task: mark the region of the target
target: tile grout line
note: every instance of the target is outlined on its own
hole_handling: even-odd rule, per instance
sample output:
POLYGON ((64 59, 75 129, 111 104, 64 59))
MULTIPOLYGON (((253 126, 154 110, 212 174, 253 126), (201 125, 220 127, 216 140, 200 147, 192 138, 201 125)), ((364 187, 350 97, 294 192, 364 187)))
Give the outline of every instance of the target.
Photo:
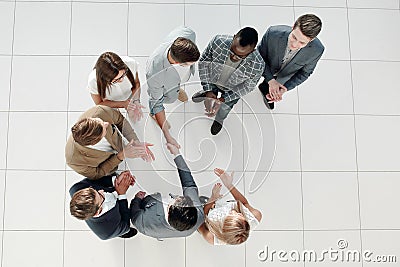
MULTIPOLYGON (((183 150, 185 157, 186 155, 186 131, 185 127, 186 119, 186 105, 184 102, 183 107, 183 112, 184 110, 183 119, 183 124, 184 126, 182 130, 184 131, 183 134, 183 139, 184 137, 183 143, 184 147, 183 150)), ((187 267, 187 237, 185 237, 184 240, 184 266, 187 267)), ((184 0, 183 3, 183 25, 186 26, 186 0, 184 0)), ((185 88, 186 90, 186 85, 185 88)), ((198 69, 198 66, 197 67, 198 69)))
MULTIPOLYGON (((99 55, 97 54, 14 54, 14 57, 69 57, 67 56, 74 57, 96 57, 99 55)), ((330 61, 345 62, 349 61, 354 62, 376 62, 395 63, 400 63, 400 60, 392 59, 394 60, 382 59, 350 59, 330 58, 321 58, 320 61, 330 61)), ((135 54, 129 56, 140 58, 147 58, 151 55, 133 55, 135 54)), ((6 54, 0 53, 0 56, 11 56, 11 54, 6 54)), ((30 3, 33 1, 29 1, 30 3)), ((50 2, 53 3, 55 2, 50 2)), ((74 3, 76 2, 71 2, 74 3)))
MULTIPOLYGON (((299 148, 299 154, 300 174, 300 182, 301 202, 301 209, 302 231, 301 229, 302 235, 302 246, 303 252, 305 249, 305 234, 304 213, 304 201, 303 180, 303 176, 302 155, 301 128, 300 107, 300 95, 299 88, 297 85, 297 92, 296 90, 297 96, 297 110, 298 128, 299 148)), ((295 9, 294 0, 293 1, 293 21, 297 20, 296 19, 296 13, 295 9)), ((305 262, 302 263, 303 267, 307 266, 306 265, 305 262)))
MULTIPOLYGON (((360 252, 361 251, 363 251, 362 233, 361 212, 360 186, 359 175, 358 153, 357 144, 357 139, 356 120, 354 91, 353 72, 353 68, 351 59, 349 63, 350 65, 350 73, 351 89, 352 95, 353 117, 354 140, 355 150, 355 156, 356 170, 357 192, 357 196, 359 227, 360 252)), ((348 0, 346 0, 346 4, 347 28, 347 32, 349 41, 348 44, 349 54, 350 60, 352 57, 351 45, 350 26, 348 0)), ((361 261, 361 262, 361 266, 363 267, 365 262, 361 261)))
MULTIPOLYGON (((68 80, 67 103, 66 122, 66 126, 65 143, 67 140, 68 136, 69 114, 70 90, 71 68, 71 62, 72 40, 72 32, 73 10, 73 4, 72 0, 70 2, 70 17, 69 38, 69 46, 68 67, 68 80)), ((66 161, 64 164, 64 218, 63 227, 62 248, 62 266, 64 267, 65 265, 65 242, 66 214, 66 210, 67 188, 67 172, 66 161)))
POLYGON ((183 25, 186 26, 186 0, 183 0, 183 25))
MULTIPOLYGON (((242 169, 243 185, 244 191, 243 193, 246 198, 248 197, 246 193, 246 183, 245 166, 245 159, 244 140, 244 124, 243 105, 244 102, 242 98, 240 102, 241 106, 241 125, 242 125, 241 129, 242 137, 241 136, 242 142, 242 169)), ((238 0, 238 14, 239 26, 240 30, 242 28, 241 13, 241 5, 240 0, 238 0)), ((247 242, 245 242, 244 249, 244 267, 247 267, 247 242)))
POLYGON ((14 2, 13 22, 13 26, 11 48, 10 70, 9 87, 8 103, 7 124, 6 140, 5 157, 5 167, 4 178, 3 211, 2 226, 1 249, 1 253, 0 266, 3 266, 4 258, 4 248, 5 250, 4 241, 5 216, 6 208, 6 197, 7 181, 8 159, 9 138, 10 126, 10 117, 11 95, 12 82, 13 70, 14 51, 15 33, 16 11, 16 5, 17 3, 16 0, 14 2))
MULTIPOLYGON (((357 171, 355 170, 346 170, 342 171, 338 170, 302 170, 304 171, 298 170, 249 170, 248 171, 244 171, 242 172, 249 173, 263 173, 267 172, 276 173, 302 173, 300 172, 309 173, 356 173, 357 171)), ((8 169, 6 170, 16 172, 68 172, 75 172, 72 170, 67 170, 63 169, 55 170, 51 170, 29 169, 8 169)), ((360 173, 399 173, 400 171, 399 170, 387 171, 379 170, 375 170, 377 171, 358 171, 360 173)), ((153 172, 152 170, 146 169, 137 169, 134 171, 141 172, 153 172)), ((162 172, 170 172, 175 170, 173 169, 157 169, 157 171, 162 172)), ((207 169, 207 170, 203 172, 208 172, 212 173, 214 169, 207 169)), ((0 169, 0 171, 4 171, 7 169, 4 169, 0 169)), ((125 169, 120 169, 117 171, 122 171, 125 169)), ((233 170, 236 171, 242 171, 240 170, 233 170)), ((199 173, 194 173, 197 174, 199 173)))
MULTIPOLYGON (((353 116, 378 117, 400 117, 400 114, 376 114, 354 113, 350 114, 344 113, 340 114, 334 113, 298 113, 280 113, 276 112, 275 115, 284 116, 295 116, 299 115, 304 116, 353 116)), ((0 113, 68 113, 77 113, 81 114, 82 113, 86 111, 84 110, 55 111, 49 110, 12 110, 8 111, 2 110, 4 111, 0 111, 0 113)), ((183 111, 185 112, 173 112, 169 113, 167 112, 168 115, 173 114, 185 114, 183 113, 192 114, 202 114, 199 112, 183 111)), ((243 112, 244 115, 268 115, 268 114, 260 112, 248 113, 250 112, 243 112)))
MULTIPOLYGON (((131 1, 127 0, 127 12, 126 31, 126 38, 127 36, 126 43, 126 55, 129 56, 129 32, 130 6, 130 2, 131 1)), ((123 266, 126 267, 126 239, 124 239, 123 242, 123 266)), ((125 170, 128 170, 129 168, 129 167, 126 161, 124 161, 125 170)), ((131 226, 131 222, 129 222, 129 226, 131 226)))
POLYGON ((129 24, 130 8, 130 3, 128 0, 127 5, 127 26, 126 33, 127 35, 126 46, 127 44, 126 49, 126 55, 129 56, 129 24))

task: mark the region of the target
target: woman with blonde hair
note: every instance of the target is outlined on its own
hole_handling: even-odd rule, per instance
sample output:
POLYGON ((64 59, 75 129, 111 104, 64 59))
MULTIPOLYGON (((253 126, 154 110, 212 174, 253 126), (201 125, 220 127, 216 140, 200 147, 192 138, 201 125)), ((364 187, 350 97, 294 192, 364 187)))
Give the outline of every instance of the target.
POLYGON ((143 116, 141 109, 144 107, 140 104, 140 83, 138 75, 138 63, 133 59, 129 57, 120 57, 116 54, 112 52, 106 52, 101 54, 96 63, 93 70, 90 74, 88 80, 88 89, 95 104, 107 106, 113 108, 125 108, 128 112, 129 117, 135 122, 141 119, 143 116))
POLYGON ((233 184, 233 171, 230 176, 223 169, 215 168, 214 172, 221 180, 224 185, 230 192, 236 201, 234 202, 224 202, 216 201, 222 197, 221 193, 222 184, 220 183, 215 184, 212 190, 212 194, 204 207, 204 212, 206 216, 205 222, 198 229, 207 242, 214 245, 225 245, 223 244, 235 245, 243 243, 248 239, 250 231, 254 229, 258 225, 261 220, 262 216, 261 212, 250 205, 247 200, 236 188, 233 184))

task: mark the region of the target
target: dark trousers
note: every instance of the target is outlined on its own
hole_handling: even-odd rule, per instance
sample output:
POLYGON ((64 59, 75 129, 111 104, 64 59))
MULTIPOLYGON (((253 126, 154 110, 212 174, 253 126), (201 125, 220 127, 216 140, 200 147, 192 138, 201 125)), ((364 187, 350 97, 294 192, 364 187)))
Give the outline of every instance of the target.
POLYGON ((259 86, 259 88, 262 93, 264 97, 265 98, 267 97, 265 97, 268 93, 269 95, 269 85, 267 81, 266 80, 265 78, 262 83, 259 86))

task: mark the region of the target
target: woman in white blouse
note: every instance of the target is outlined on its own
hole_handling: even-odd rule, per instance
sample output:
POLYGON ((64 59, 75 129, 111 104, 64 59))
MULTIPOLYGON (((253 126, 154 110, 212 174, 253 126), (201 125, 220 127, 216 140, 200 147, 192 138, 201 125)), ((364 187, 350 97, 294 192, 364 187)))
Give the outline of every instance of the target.
POLYGON ((124 108, 128 111, 129 117, 136 121, 141 119, 143 115, 141 109, 143 107, 140 103, 140 83, 138 75, 138 63, 133 59, 129 57, 120 57, 116 54, 112 52, 104 52, 98 59, 93 70, 90 74, 88 80, 88 89, 95 104, 108 106, 114 108, 124 108))
POLYGON ((198 230, 206 240, 208 243, 215 245, 226 245, 224 244, 235 245, 240 244, 244 242, 248 239, 250 231, 254 229, 258 225, 261 220, 262 216, 261 212, 250 205, 247 200, 236 188, 233 184, 233 172, 231 175, 227 174, 224 170, 217 168, 213 170, 215 174, 220 177, 221 181, 230 192, 236 201, 234 202, 222 202, 216 201, 222 197, 220 193, 222 185, 219 183, 215 184, 212 190, 212 194, 208 201, 204 207, 204 212, 206 216, 205 222, 200 226, 198 230))

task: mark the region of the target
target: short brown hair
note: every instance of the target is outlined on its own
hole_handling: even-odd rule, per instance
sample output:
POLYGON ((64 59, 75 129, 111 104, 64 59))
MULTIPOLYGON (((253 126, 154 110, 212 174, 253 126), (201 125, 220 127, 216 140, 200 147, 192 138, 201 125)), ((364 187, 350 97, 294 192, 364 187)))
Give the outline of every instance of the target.
POLYGON ((322 23, 321 21, 316 15, 312 14, 307 14, 300 16, 296 21, 293 28, 299 27, 300 31, 306 36, 312 39, 316 37, 320 32, 321 31, 322 23))
POLYGON ((103 125, 98 121, 92 118, 86 118, 79 120, 71 129, 74 140, 79 144, 83 146, 92 145, 96 144, 97 143, 101 140, 103 132, 103 125))
POLYGON ((70 211, 71 215, 81 220, 86 220, 92 218, 96 213, 99 208, 95 203, 96 196, 96 192, 97 191, 92 188, 86 188, 76 192, 72 197, 72 198, 70 202, 70 211))
POLYGON ((200 57, 200 53, 195 43, 194 43, 190 40, 186 38, 180 37, 178 37, 173 43, 171 46, 170 50, 172 58, 176 61, 180 63, 192 62, 196 62, 199 58, 200 57))

